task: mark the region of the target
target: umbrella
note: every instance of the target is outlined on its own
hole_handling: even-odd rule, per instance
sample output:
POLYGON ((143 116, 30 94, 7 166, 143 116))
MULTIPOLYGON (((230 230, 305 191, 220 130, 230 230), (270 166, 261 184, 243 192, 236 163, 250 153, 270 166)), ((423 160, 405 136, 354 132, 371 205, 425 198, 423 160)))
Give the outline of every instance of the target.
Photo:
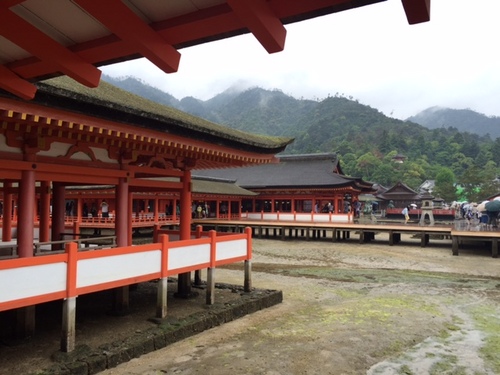
POLYGON ((413 208, 417 208, 417 204, 412 203, 412 204, 409 205, 413 208))
POLYGON ((500 200, 494 200, 485 204, 485 207, 488 212, 499 212, 500 210, 500 200))
POLYGON ((482 212, 486 211, 486 206, 485 208, 486 203, 491 202, 487 200, 482 202, 477 206, 477 211, 482 212))

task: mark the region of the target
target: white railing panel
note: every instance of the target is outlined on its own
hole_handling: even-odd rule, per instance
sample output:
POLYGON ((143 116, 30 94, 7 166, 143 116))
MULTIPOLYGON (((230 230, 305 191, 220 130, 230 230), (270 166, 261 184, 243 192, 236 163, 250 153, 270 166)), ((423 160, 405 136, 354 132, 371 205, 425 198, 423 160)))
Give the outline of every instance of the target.
POLYGON ((155 250, 153 251, 143 252, 109 256, 90 259, 86 259, 78 261, 77 288, 85 287, 98 284, 110 282, 150 274, 161 271, 161 250, 155 250))
POLYGON ((7 269, 0 271, 0 302, 10 301, 58 292, 66 290, 67 266, 65 262, 48 264, 29 266, 12 269, 7 269))
POLYGON ((336 215, 332 215, 332 222, 341 223, 348 223, 349 221, 349 216, 346 214, 340 214, 336 215))
POLYGON ((297 214, 296 217, 296 221, 305 222, 311 222, 312 218, 312 215, 309 213, 303 213, 301 214, 297 214))
POLYGON ((168 252, 168 271, 188 267, 211 262, 210 261, 210 243, 205 243, 207 244, 192 245, 173 248, 170 248, 168 252))
POLYGON ((330 222, 330 215, 326 214, 315 214, 314 217, 313 221, 321 223, 330 222))
POLYGON ((226 241, 218 242, 216 245, 216 261, 224 260, 244 256, 247 254, 247 239, 239 239, 241 240, 226 241))
POLYGON ((280 221, 293 221, 294 219, 294 214, 290 213, 280 213, 279 218, 280 221))
POLYGON ((262 219, 265 220, 277 220, 277 214, 275 213, 263 213, 262 215, 262 219))
POLYGON ((260 220, 261 218, 261 214, 259 213, 248 213, 247 216, 248 219, 255 220, 260 220))

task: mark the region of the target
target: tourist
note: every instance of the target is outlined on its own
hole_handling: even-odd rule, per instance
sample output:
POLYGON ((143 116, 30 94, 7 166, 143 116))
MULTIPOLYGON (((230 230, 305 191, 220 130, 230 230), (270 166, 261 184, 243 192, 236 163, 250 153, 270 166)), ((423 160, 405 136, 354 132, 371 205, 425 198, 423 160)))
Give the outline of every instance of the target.
POLYGON ((404 214, 405 224, 407 224, 410 218, 409 213, 409 206, 406 206, 402 211, 403 216, 404 214))

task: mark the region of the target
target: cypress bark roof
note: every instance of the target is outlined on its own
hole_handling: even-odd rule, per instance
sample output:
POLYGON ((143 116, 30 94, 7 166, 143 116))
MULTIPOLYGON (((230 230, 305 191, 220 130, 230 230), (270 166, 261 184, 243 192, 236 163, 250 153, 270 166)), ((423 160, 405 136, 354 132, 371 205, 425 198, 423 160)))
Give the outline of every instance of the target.
POLYGON ((275 137, 248 133, 222 126, 164 105, 149 100, 121 89, 106 82, 101 82, 97 88, 88 88, 64 76, 37 83, 38 89, 36 97, 32 102, 88 115, 134 126, 170 133, 219 145, 223 145, 251 152, 270 153, 276 154, 284 150, 287 145, 293 142, 293 138, 283 137, 275 137))
POLYGON ((367 182, 359 178, 345 176, 338 173, 340 169, 339 161, 336 154, 309 154, 307 155, 301 155, 279 156, 280 162, 275 164, 258 165, 238 168, 214 169, 205 171, 193 170, 193 176, 210 176, 231 179, 235 180, 236 184, 247 189, 284 188, 328 188, 351 187, 361 191, 372 192, 372 183, 367 182))
POLYGON ((380 194, 377 194, 377 198, 385 200, 420 200, 421 198, 419 194, 415 191, 402 182, 400 181, 386 191, 380 194))

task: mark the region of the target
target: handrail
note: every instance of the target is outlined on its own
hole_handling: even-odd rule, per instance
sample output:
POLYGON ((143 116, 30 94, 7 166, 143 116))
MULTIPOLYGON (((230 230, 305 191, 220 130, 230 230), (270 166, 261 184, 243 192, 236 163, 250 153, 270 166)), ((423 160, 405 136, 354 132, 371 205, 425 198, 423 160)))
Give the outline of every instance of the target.
MULTIPOLYGON (((59 250, 43 251, 41 247, 47 246, 58 245, 62 245, 63 248, 67 243, 71 243, 73 242, 77 243, 79 250, 85 249, 86 250, 95 250, 102 249, 113 248, 117 247, 116 236, 92 236, 92 237, 76 239, 76 238, 69 240, 64 240, 44 242, 39 242, 34 244, 34 256, 43 255, 50 255, 60 253, 65 253, 64 249, 59 250), (99 245, 100 241, 105 241, 110 240, 112 242, 99 245), (90 247, 93 243, 97 246, 90 247)), ((83 236, 78 234, 70 233, 61 233, 62 236, 66 235, 83 236)))

